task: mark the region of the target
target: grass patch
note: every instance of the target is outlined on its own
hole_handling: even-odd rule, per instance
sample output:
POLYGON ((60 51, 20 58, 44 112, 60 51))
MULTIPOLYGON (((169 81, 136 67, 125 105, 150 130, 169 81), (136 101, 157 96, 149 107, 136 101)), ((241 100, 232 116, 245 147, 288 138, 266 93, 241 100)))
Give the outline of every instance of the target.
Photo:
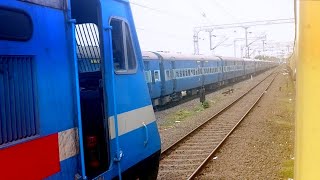
POLYGON ((194 112, 196 112, 196 113, 204 111, 204 107, 201 105, 199 105, 195 107, 194 112))
POLYGON ((195 113, 201 112, 210 107, 210 102, 209 101, 205 101, 199 105, 195 107, 194 112, 197 112, 195 113))
POLYGON ((293 178, 294 174, 294 160, 287 160, 284 162, 283 163, 279 173, 281 175, 279 176, 286 179, 290 178, 293 178))
POLYGON ((183 120, 187 117, 189 117, 192 113, 190 111, 186 110, 180 110, 176 112, 172 118, 174 121, 179 121, 183 120))
POLYGON ((165 128, 174 126, 175 123, 182 122, 184 120, 188 117, 192 115, 192 112, 187 110, 180 110, 176 112, 169 116, 162 124, 165 128))
POLYGON ((173 127, 176 123, 179 123, 183 121, 189 117, 194 115, 205 110, 206 109, 210 107, 210 103, 209 101, 205 101, 204 103, 199 104, 191 110, 180 110, 170 115, 169 116, 162 124, 165 128, 169 127, 173 127))
POLYGON ((204 101, 202 104, 202 106, 205 110, 206 109, 210 107, 210 103, 208 101, 204 101))

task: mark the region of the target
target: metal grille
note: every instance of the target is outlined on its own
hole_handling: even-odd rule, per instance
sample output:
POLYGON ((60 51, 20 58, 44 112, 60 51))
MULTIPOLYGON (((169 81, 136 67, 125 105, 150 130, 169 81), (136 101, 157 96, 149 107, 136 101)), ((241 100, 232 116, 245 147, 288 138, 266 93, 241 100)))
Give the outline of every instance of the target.
POLYGON ((100 67, 101 57, 99 43, 99 33, 97 25, 96 25, 92 23, 86 23, 84 24, 77 24, 76 27, 76 36, 77 48, 78 68, 80 73, 100 71, 100 67))
POLYGON ((33 69, 32 65, 33 61, 33 56, 0 56, 0 145, 36 135, 38 133, 35 102, 34 80, 33 69))

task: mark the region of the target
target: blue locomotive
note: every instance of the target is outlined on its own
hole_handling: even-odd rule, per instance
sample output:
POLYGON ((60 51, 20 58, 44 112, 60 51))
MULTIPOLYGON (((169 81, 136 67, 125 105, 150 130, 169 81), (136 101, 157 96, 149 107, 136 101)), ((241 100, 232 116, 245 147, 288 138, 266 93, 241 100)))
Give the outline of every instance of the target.
POLYGON ((129 3, 128 0, 0 0, 0 169, 1 179, 87 179, 138 178, 142 179, 155 178, 157 175, 161 144, 153 109, 145 81, 142 56, 137 37, 129 3))
POLYGON ((193 55, 188 56, 180 54, 174 54, 159 52, 143 52, 143 56, 145 69, 145 75, 153 105, 153 106, 164 105, 172 101, 177 101, 182 98, 184 91, 186 95, 193 95, 198 93, 201 88, 208 89, 213 89, 226 83, 244 78, 249 75, 255 74, 266 70, 276 66, 277 63, 269 61, 253 59, 249 59, 226 57, 213 56, 193 55))

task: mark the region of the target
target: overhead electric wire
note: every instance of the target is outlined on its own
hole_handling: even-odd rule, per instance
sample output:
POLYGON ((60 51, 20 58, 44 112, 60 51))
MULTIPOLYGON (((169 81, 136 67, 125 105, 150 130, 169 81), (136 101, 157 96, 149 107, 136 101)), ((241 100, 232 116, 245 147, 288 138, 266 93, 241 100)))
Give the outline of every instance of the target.
POLYGON ((180 18, 185 18, 183 19, 190 18, 196 18, 192 16, 188 16, 184 14, 180 14, 175 12, 165 10, 152 7, 139 3, 130 1, 130 4, 136 6, 146 9, 151 10, 149 11, 154 11, 161 14, 169 15, 173 15, 177 17, 180 16, 180 18))
POLYGON ((193 8, 196 7, 200 13, 203 18, 207 20, 205 21, 208 21, 208 23, 213 24, 212 19, 213 18, 208 18, 206 11, 201 7, 200 6, 199 7, 197 3, 193 3, 193 1, 191 1, 191 3, 193 6, 193 8))
POLYGON ((163 31, 148 29, 139 27, 135 28, 138 30, 145 31, 154 32, 161 33, 161 35, 164 35, 168 37, 182 40, 187 40, 184 38, 180 37, 179 38, 180 34, 176 34, 170 33, 163 31))
POLYGON ((239 19, 231 13, 230 12, 229 10, 228 10, 222 5, 215 0, 212 1, 217 5, 220 6, 221 9, 228 15, 236 21, 234 22, 239 22, 239 19))

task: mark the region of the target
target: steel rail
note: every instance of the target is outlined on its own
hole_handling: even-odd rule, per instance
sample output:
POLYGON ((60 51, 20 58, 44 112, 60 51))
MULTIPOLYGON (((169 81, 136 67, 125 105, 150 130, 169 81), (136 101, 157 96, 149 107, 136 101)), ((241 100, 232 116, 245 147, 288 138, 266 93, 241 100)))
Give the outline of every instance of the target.
MULTIPOLYGON (((257 104, 261 99, 265 93, 269 88, 274 81, 278 74, 278 72, 273 78, 272 80, 261 94, 249 109, 240 119, 236 124, 223 139, 208 156, 194 172, 188 178, 188 180, 194 179, 202 170, 207 164, 211 159, 212 157, 217 151, 224 143, 228 137, 229 137, 242 121, 257 104)), ((272 75, 270 73, 270 75, 268 77, 272 75)))
POLYGON ((248 94, 254 89, 258 86, 274 73, 277 70, 275 70, 272 72, 263 79, 258 83, 251 88, 246 92, 236 99, 226 106, 209 118, 204 122, 192 130, 184 136, 179 139, 171 145, 163 150, 161 153, 161 157, 160 160, 161 160, 168 154, 179 144, 188 137, 200 128, 207 124, 208 123, 216 117, 218 116, 227 110, 231 107, 237 102, 247 95, 248 94))

